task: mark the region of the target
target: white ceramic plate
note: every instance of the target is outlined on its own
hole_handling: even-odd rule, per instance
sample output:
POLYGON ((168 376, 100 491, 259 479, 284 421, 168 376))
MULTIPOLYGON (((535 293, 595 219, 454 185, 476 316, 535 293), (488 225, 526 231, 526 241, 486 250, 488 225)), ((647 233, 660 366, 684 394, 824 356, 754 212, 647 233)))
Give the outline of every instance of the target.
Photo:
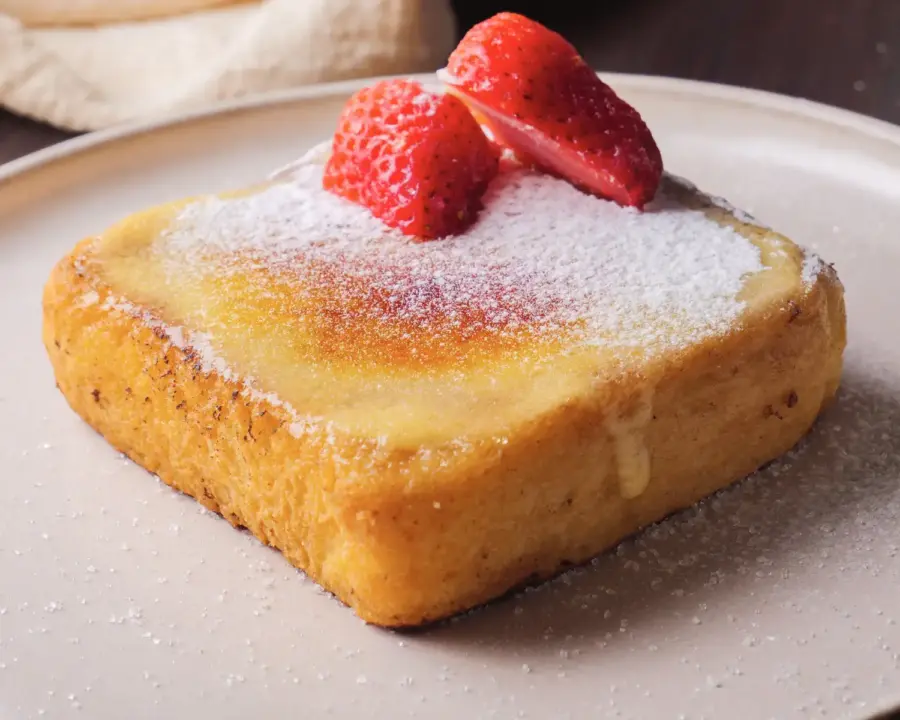
POLYGON ((50 268, 77 240, 146 205, 196 192, 230 188, 258 180, 329 135, 342 103, 359 83, 329 86, 169 122, 81 138, 0 169, 0 698, 0 716, 12 718, 80 716, 93 718, 402 717, 667 717, 712 718, 865 717, 900 700, 900 160, 900 129, 833 109, 755 92, 661 79, 613 76, 609 80, 644 113, 657 136, 670 169, 729 199, 833 261, 846 285, 850 336, 841 398, 798 451, 751 479, 623 544, 590 567, 428 631, 403 635, 369 627, 268 549, 126 461, 72 414, 57 391, 40 340, 40 293, 50 268))

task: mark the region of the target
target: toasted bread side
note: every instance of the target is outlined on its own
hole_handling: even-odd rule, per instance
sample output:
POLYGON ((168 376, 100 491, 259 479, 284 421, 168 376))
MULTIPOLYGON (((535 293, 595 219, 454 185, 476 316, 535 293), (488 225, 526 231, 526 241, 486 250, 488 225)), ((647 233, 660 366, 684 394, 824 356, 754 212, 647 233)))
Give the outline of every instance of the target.
MULTIPOLYGON (((728 332, 665 355, 644 366, 619 368, 582 392, 526 420, 501 439, 485 437, 462 448, 444 444, 415 453, 322 423, 296 432, 294 414, 274 396, 250 392, 240 378, 202 364, 197 353, 160 323, 147 322, 148 309, 123 306, 105 282, 86 268, 96 242, 87 239, 55 267, 44 290, 43 337, 59 388, 75 412, 135 462, 273 547, 371 623, 391 627, 420 625, 484 603, 526 580, 550 577, 571 563, 581 563, 643 527, 730 484, 790 449, 807 431, 838 389, 845 338, 843 287, 830 267, 820 268, 813 282, 768 299, 728 332), (648 482, 633 483, 642 462, 649 465, 648 482)), ((722 210, 723 222, 742 225, 722 210)))

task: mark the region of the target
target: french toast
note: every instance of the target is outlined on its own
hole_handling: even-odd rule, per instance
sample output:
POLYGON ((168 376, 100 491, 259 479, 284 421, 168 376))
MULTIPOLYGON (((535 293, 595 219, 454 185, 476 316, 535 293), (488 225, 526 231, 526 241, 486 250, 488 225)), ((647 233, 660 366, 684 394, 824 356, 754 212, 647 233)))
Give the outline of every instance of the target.
POLYGON ((839 387, 846 325, 842 287, 834 269, 809 252, 667 172, 654 199, 642 212, 584 194, 563 180, 520 167, 500 173, 489 186, 479 221, 459 236, 428 243, 409 243, 360 208, 321 189, 322 157, 311 156, 285 176, 236 193, 194 198, 137 213, 99 235, 82 240, 53 270, 43 293, 43 337, 59 388, 73 409, 115 447, 167 483, 269 544, 371 624, 394 627, 421 625, 482 604, 527 581, 542 579, 589 559, 636 531, 725 487, 787 451, 805 434, 839 387))

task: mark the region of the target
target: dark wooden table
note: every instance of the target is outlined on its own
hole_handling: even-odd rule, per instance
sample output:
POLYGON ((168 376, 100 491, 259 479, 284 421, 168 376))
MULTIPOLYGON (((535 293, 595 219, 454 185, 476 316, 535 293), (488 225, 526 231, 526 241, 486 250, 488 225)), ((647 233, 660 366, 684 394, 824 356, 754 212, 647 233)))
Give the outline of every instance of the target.
MULTIPOLYGON (((501 9, 516 9, 540 20, 568 36, 595 67, 602 70, 683 77, 764 89, 824 102, 900 124, 900 0, 592 0, 582 5, 583 0, 456 0, 461 29, 501 9)), ((65 132, 0 111, 0 164, 71 136, 65 132)))

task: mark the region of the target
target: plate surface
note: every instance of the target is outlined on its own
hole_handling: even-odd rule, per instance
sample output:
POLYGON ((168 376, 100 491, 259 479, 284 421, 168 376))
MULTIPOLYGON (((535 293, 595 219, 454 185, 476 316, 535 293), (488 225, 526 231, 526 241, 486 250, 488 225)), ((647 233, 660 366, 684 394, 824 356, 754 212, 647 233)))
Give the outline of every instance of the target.
POLYGON ((341 105, 359 83, 330 86, 161 124, 83 138, 0 168, 0 508, 0 717, 182 718, 305 717, 667 717, 708 718, 863 717, 900 700, 900 144, 900 129, 833 109, 755 92, 663 79, 609 76, 610 82, 643 112, 659 141, 669 169, 730 200, 833 262, 846 286, 850 328, 844 384, 838 402, 797 450, 752 478, 622 544, 587 568, 422 633, 398 634, 367 627, 280 557, 119 456, 70 411, 55 386, 40 340, 40 294, 51 267, 77 240, 146 205, 198 192, 222 190, 256 181, 329 135, 341 105))

